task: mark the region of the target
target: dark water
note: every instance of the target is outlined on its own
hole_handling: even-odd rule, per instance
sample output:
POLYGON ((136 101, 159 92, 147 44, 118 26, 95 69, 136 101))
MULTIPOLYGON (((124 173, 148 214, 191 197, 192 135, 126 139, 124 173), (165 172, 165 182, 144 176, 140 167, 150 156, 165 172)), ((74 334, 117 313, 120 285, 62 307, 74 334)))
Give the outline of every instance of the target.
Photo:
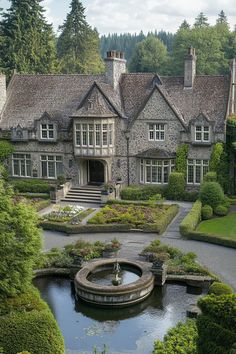
POLYGON ((79 301, 75 301, 73 284, 67 279, 55 277, 45 277, 36 279, 34 283, 40 291, 44 300, 48 303, 56 318, 64 337, 67 353, 74 354, 85 354, 92 353, 95 345, 100 353, 106 343, 108 354, 114 353, 133 354, 148 354, 152 352, 153 346, 153 342, 157 339, 162 339, 168 329, 174 326, 178 321, 186 319, 186 310, 189 304, 196 303, 198 295, 188 294, 185 286, 170 284, 166 285, 162 288, 156 288, 150 296, 143 303, 123 309, 111 309, 97 308, 79 301))
MULTIPOLYGON (((88 278, 89 281, 100 285, 112 285, 112 280, 113 280, 115 276, 113 272, 110 270, 104 270, 102 271, 96 272, 95 274, 91 274, 88 278)), ((121 284, 124 285, 134 282, 140 278, 141 277, 133 272, 126 270, 121 270, 120 274, 119 272, 119 276, 121 279, 121 284)))

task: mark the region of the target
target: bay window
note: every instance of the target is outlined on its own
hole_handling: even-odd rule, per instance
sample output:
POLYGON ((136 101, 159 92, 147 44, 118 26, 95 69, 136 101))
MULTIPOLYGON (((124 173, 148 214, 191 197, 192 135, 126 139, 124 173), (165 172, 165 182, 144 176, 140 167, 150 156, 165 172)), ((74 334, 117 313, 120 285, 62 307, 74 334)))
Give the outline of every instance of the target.
POLYGON ((168 183, 169 176, 172 171, 173 171, 175 166, 174 161, 175 160, 163 160, 141 159, 140 166, 140 182, 142 183, 159 184, 164 184, 168 183))
POLYGON ((99 147, 112 147, 113 145, 113 127, 114 125, 110 123, 106 123, 100 122, 102 123, 91 123, 89 124, 85 123, 79 124, 75 124, 75 143, 77 147, 88 147, 92 148, 99 147))

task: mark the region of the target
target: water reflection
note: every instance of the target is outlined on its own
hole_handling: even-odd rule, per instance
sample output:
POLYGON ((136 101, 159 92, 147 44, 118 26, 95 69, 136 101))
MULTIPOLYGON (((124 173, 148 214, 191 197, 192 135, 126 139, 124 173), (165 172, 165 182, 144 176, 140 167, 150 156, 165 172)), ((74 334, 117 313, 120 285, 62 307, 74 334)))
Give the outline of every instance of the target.
POLYGON ((108 348, 108 353, 116 352, 117 353, 147 354, 152 352, 154 339, 162 339, 169 328, 174 326, 177 322, 186 318, 186 310, 188 305, 196 302, 198 295, 194 294, 187 294, 185 286, 170 284, 165 285, 163 288, 155 288, 151 295, 142 303, 122 309, 110 309, 94 307, 81 301, 75 301, 74 285, 68 279, 55 277, 35 279, 35 284, 39 289, 43 297, 51 308, 57 320, 65 339, 65 343, 69 353, 91 353, 94 345, 101 351, 105 343, 108 348))

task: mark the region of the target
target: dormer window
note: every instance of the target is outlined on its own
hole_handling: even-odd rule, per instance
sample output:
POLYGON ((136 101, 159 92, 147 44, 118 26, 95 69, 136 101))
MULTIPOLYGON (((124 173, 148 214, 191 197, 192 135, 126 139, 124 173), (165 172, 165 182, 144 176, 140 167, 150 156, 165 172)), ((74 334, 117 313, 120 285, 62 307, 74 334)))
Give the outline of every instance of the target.
POLYGON ((195 141, 198 142, 209 142, 210 140, 210 127, 208 126, 197 125, 199 126, 195 126, 195 141))
POLYGON ((41 139, 50 140, 54 139, 55 138, 54 129, 54 125, 52 124, 41 124, 40 129, 40 133, 41 139))

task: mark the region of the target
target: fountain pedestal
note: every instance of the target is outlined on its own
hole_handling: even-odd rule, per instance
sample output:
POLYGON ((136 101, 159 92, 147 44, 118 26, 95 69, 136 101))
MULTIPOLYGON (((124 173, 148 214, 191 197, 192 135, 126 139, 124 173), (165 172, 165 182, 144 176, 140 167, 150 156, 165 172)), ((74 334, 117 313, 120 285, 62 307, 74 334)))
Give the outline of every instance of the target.
POLYGON ((167 266, 163 263, 165 262, 159 261, 155 261, 152 266, 151 271, 155 277, 155 285, 159 286, 163 286, 165 284, 167 277, 167 266))

